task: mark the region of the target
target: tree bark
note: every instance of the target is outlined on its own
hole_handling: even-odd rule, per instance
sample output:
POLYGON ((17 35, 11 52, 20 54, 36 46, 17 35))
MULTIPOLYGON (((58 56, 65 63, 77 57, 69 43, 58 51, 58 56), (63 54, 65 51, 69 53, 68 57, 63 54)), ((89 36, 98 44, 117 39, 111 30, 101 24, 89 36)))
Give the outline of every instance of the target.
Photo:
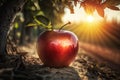
POLYGON ((7 0, 0 8, 0 58, 2 61, 2 57, 4 59, 7 53, 6 52, 6 47, 7 39, 7 35, 11 25, 12 25, 13 22, 16 14, 18 12, 21 10, 24 4, 27 0, 7 0))
POLYGON ((19 45, 24 45, 25 43, 25 20, 22 24, 21 29, 21 33, 19 45))

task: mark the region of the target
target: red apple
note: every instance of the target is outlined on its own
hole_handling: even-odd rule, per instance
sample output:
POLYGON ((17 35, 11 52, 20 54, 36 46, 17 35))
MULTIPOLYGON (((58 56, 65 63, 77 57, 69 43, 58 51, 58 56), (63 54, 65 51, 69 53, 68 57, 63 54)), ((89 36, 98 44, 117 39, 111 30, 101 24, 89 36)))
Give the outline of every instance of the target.
POLYGON ((37 51, 39 56, 41 60, 44 64, 44 65, 52 67, 62 67, 69 66, 70 63, 74 60, 76 55, 77 55, 78 49, 78 39, 76 35, 72 32, 63 30, 55 30, 51 31, 46 31, 41 34, 38 38, 37 45, 37 51))

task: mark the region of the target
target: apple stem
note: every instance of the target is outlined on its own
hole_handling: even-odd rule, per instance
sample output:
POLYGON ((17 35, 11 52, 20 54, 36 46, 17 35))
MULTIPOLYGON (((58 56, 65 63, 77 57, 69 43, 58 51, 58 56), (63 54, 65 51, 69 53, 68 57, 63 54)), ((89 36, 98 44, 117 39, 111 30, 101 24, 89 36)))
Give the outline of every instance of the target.
POLYGON ((71 24, 70 20, 69 22, 65 24, 59 28, 59 30, 60 32, 63 28, 64 27, 69 24, 71 24))

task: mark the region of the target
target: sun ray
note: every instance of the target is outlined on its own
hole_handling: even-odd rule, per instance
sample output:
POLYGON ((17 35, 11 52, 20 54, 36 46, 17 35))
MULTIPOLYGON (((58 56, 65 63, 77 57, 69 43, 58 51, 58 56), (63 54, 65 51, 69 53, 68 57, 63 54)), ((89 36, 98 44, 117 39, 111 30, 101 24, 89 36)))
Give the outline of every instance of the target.
POLYGON ((102 29, 103 33, 107 36, 105 37, 108 37, 107 41, 108 41, 110 45, 116 45, 113 43, 119 43, 120 41, 113 35, 107 31, 103 29, 103 31, 102 29))
POLYGON ((73 15, 74 14, 70 14, 70 12, 67 12, 65 16, 63 16, 63 20, 64 18, 63 22, 66 21, 71 20, 72 22, 71 21, 72 25, 71 26, 67 28, 68 27, 64 28, 67 29, 76 33, 78 36, 80 40, 80 41, 85 42, 96 44, 106 46, 110 45, 114 45, 114 43, 118 43, 120 44, 120 41, 115 37, 118 36, 118 34, 113 30, 111 30, 112 29, 108 27, 108 28, 107 30, 106 26, 111 26, 105 23, 103 19, 95 14, 91 15, 88 15, 84 13, 84 9, 82 12, 82 9, 75 9, 75 14, 73 15), (81 16, 77 16, 80 15, 83 14, 85 14, 81 16), (111 35, 110 31, 113 33, 111 35), (112 42, 113 40, 114 42, 113 44, 112 42), (112 35, 115 34, 116 36, 112 35))

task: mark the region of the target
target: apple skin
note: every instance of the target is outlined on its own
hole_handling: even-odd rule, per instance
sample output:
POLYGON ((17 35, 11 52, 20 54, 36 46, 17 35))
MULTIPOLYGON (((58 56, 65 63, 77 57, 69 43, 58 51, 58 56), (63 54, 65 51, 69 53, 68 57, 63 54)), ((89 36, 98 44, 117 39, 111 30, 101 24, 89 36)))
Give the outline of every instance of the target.
POLYGON ((76 35, 72 32, 64 30, 54 30, 52 31, 46 31, 39 35, 41 36, 38 37, 37 46, 37 52, 39 56, 39 57, 44 64, 45 66, 54 67, 65 67, 69 66, 69 65, 75 58, 77 54, 79 45, 78 43, 78 39, 76 35))

